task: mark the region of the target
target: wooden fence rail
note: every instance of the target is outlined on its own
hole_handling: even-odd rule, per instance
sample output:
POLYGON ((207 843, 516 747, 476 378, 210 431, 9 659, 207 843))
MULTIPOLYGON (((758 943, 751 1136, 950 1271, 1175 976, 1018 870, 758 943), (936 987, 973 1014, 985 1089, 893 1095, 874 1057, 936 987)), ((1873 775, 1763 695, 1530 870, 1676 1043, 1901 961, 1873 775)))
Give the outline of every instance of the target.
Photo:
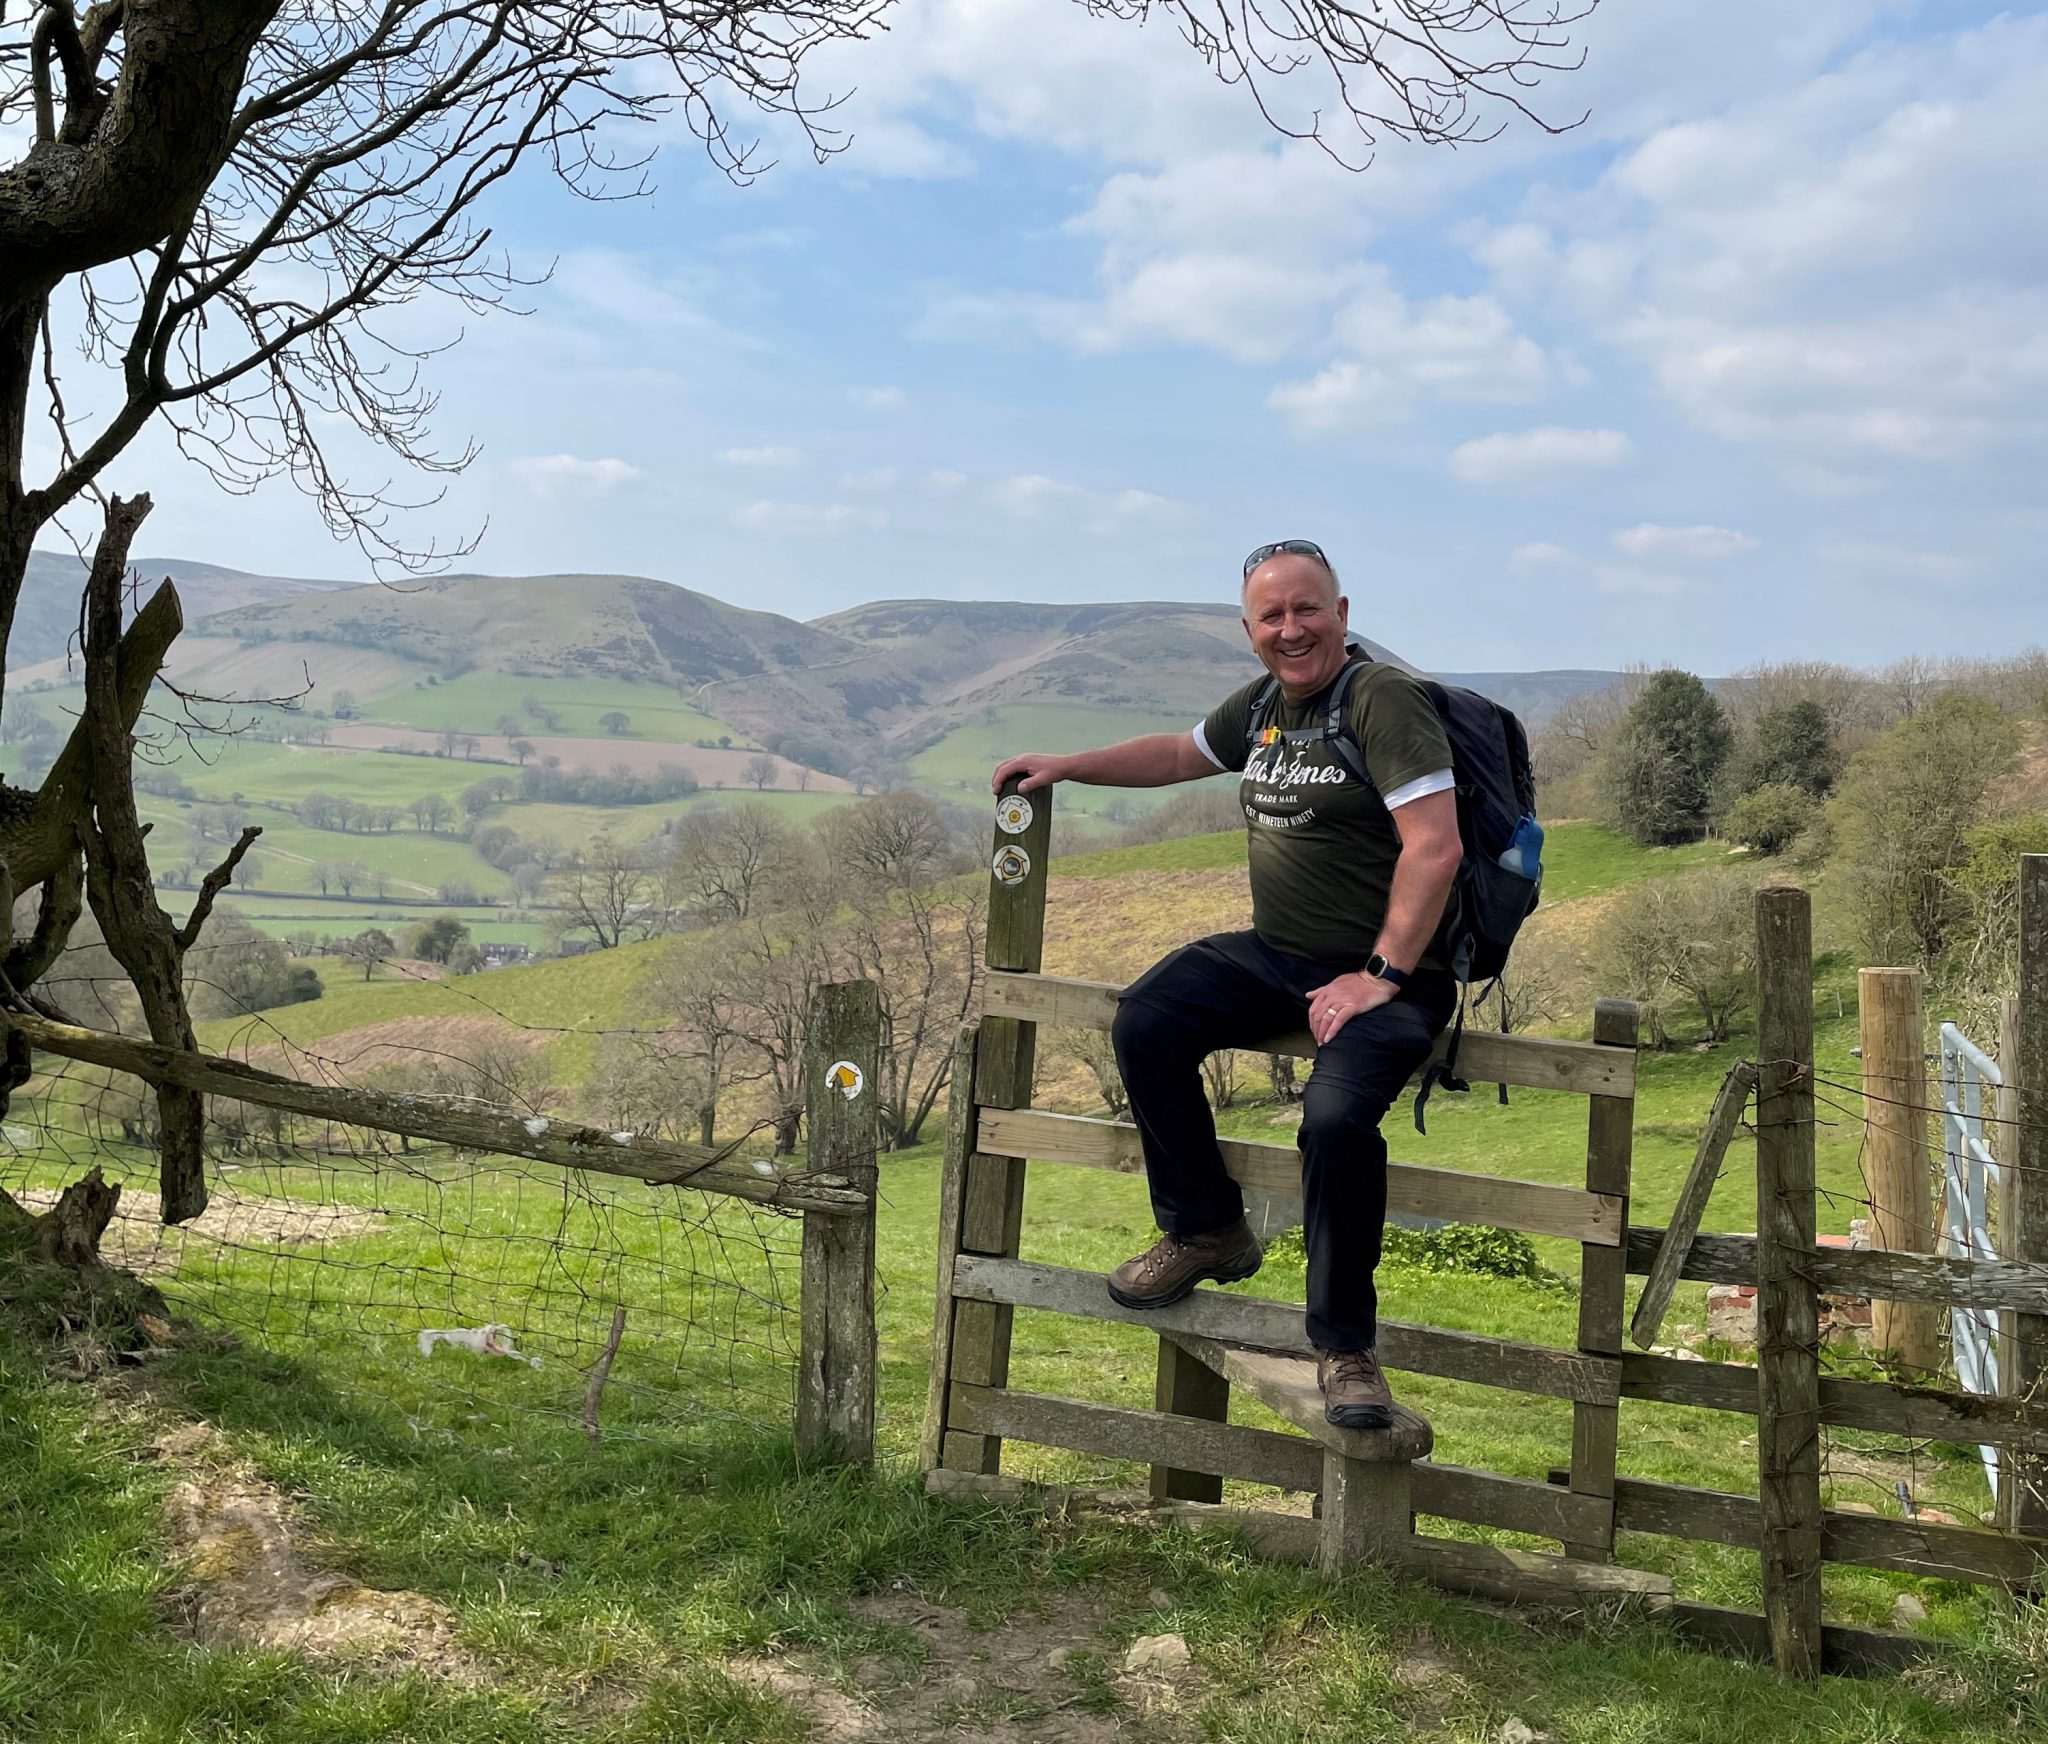
POLYGON ((34 1050, 131 1074, 153 1085, 167 1084, 319 1120, 658 1185, 680 1186, 802 1216, 804 1223, 797 1408, 797 1440, 806 1453, 865 1462, 873 1458, 875 1409, 875 1077, 880 1029, 872 983, 852 982, 822 987, 811 1008, 807 1058, 811 1149, 803 1165, 739 1156, 727 1148, 672 1142, 417 1095, 393 1095, 342 1085, 309 1083, 201 1051, 176 1049, 19 1012, 0 1012, 0 1028, 20 1032, 34 1050), (858 1089, 826 1082, 834 1065, 851 1066, 858 1089))

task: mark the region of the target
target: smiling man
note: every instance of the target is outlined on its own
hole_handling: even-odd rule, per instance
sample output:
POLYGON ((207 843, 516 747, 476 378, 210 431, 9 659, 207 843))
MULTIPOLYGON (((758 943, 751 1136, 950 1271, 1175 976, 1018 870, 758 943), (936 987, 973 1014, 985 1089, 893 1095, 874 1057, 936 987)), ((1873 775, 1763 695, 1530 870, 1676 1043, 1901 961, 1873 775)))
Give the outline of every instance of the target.
POLYGON ((1181 947, 1123 992, 1112 1036, 1141 1141, 1160 1240, 1111 1274, 1109 1293, 1126 1308, 1165 1307, 1204 1282, 1248 1278, 1262 1262, 1237 1186, 1224 1169, 1199 1067, 1215 1049, 1254 1048, 1305 1023, 1318 1047, 1297 1138, 1302 1157, 1308 1324, 1329 1421, 1348 1427, 1385 1426, 1393 1401, 1376 1356, 1376 1269, 1385 1221, 1387 1152, 1379 1122, 1453 1013, 1457 984, 1431 947, 1461 855, 1450 746, 1434 704, 1410 676, 1347 645, 1348 602, 1326 557, 1314 543, 1292 539, 1256 549, 1243 565, 1243 624, 1266 674, 1229 696, 1189 733, 1152 735, 1073 755, 1022 754, 994 770, 996 791, 1014 776, 1024 792, 1065 779, 1110 786, 1160 786, 1236 770, 1248 829, 1253 927, 1181 947))

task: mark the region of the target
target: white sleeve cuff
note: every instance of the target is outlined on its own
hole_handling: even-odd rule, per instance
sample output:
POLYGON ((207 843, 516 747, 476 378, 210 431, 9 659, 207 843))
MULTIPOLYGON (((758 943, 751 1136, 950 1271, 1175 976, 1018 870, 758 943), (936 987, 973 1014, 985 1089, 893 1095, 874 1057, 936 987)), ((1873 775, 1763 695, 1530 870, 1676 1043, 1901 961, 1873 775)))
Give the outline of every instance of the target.
POLYGON ((1447 767, 1405 783, 1384 796, 1384 803, 1390 812, 1428 795, 1452 789, 1455 784, 1454 772, 1447 767))
POLYGON ((1214 752, 1207 741, 1204 729, 1204 723, 1198 722, 1193 729, 1192 735, 1195 746, 1206 759, 1219 771, 1227 772, 1228 767, 1214 752))

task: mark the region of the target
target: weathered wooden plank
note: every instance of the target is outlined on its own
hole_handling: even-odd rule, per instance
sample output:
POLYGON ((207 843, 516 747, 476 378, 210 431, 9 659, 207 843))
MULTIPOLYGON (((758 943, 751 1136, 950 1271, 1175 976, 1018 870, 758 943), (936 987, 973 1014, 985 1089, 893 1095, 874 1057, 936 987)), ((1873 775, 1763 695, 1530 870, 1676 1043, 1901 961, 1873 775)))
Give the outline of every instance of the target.
POLYGON ((1425 1419, 1397 1402, 1392 1408, 1390 1425, 1381 1429, 1352 1429, 1327 1422, 1313 1359, 1232 1345, 1186 1333, 1169 1331, 1161 1333, 1323 1445, 1353 1463, 1404 1463, 1427 1457, 1433 1444, 1433 1432, 1425 1419))
POLYGON ((865 1219, 805 1216, 802 1242, 800 1336, 794 1440, 799 1454, 869 1465, 874 1457, 877 1392, 877 1337, 875 1279, 878 1112, 879 995, 874 982, 858 980, 819 987, 808 1012, 803 1065, 807 1090, 807 1158, 814 1169, 844 1177, 868 1193, 871 1212, 865 1219))
MULTIPOLYGON (((1463 1037, 1459 1061, 1461 1073, 1472 1081, 1624 1097, 1634 1094, 1635 1062, 1633 1055, 1614 1054, 1581 1042, 1470 1030, 1463 1037)), ((1028 1019, 1059 1027, 1108 1029, 1113 1021, 1120 988, 1115 984, 1033 974, 991 973, 983 1007, 989 1015, 1028 1019)), ((1261 1044, 1260 1050, 1313 1058, 1314 1044, 1304 1029, 1261 1044)), ((1447 1043, 1439 1042, 1437 1058, 1447 1043)))
MULTIPOLYGON (((1927 1048, 1923 968, 1915 967, 1863 967, 1858 974, 1858 1012, 1862 1070, 1863 1137, 1861 1163, 1870 1205, 1870 1231, 1873 1248, 1886 1253, 1930 1254, 1936 1250, 1928 1139, 1927 1048)), ((1924 1378, 1936 1375, 1941 1367, 1940 1318, 1932 1304, 1876 1297, 1872 1301, 1871 1349, 1889 1355, 1888 1370, 1924 1378)))
POLYGON ((1341 1576, 1362 1561, 1392 1562, 1402 1560, 1413 1541, 1412 1466, 1407 1460, 1370 1460, 1348 1457, 1331 1446, 1323 1448, 1322 1509, 1319 1566, 1326 1575, 1341 1576))
MULTIPOLYGON (((1315 1490, 1322 1476, 1321 1448, 1307 1439, 1294 1435, 1161 1412, 1005 1389, 953 1387, 953 1417, 963 1428, 1111 1458, 1139 1461, 1220 1477, 1227 1476, 1294 1490, 1315 1490)), ((1199 1500, 1195 1498, 1154 1497, 1159 1500, 1199 1500)))
MULTIPOLYGON (((1156 1411, 1221 1424, 1228 1420, 1230 1390, 1229 1381, 1164 1335, 1158 1341, 1155 1399, 1156 1411)), ((1187 1500, 1216 1503, 1222 1500, 1222 1479, 1204 1467, 1192 1470, 1177 1469, 1169 1465, 1155 1463, 1150 1477, 1151 1492, 1156 1500, 1187 1500)))
POLYGON ((940 1202, 934 1314, 934 1340, 925 1415, 919 1450, 920 1469, 929 1470, 941 1463, 946 1432, 947 1390, 951 1373, 957 1308, 953 1292, 954 1265, 960 1249, 968 1161, 971 1156, 976 1115, 973 1092, 979 1023, 963 1024, 957 1035, 948 1093, 949 1098, 940 1183, 940 1202))
MULTIPOLYGON (((1950 1306, 2009 1307, 2022 1311, 2048 1313, 2048 1264, 2004 1259, 1951 1258, 1939 1255, 1823 1247, 1815 1248, 1801 1264, 1822 1293, 1910 1300, 1950 1306)), ((1684 1281, 1755 1284, 1755 1236, 1737 1234, 1699 1234, 1690 1243, 1678 1275, 1684 1281)), ((1653 1263, 1665 1232, 1654 1227, 1630 1226, 1627 1239, 1628 1270, 1645 1274, 1653 1263)))
MULTIPOLYGON (((1574 1188, 1391 1162, 1388 1167, 1388 1209, 1620 1248, 1625 1220, 1623 1195, 1591 1193, 1574 1188)), ((980 1117, 978 1145, 982 1153, 1135 1173, 1142 1172, 1142 1151, 1134 1125, 1031 1109, 983 1108, 980 1117)), ((1300 1192, 1300 1157, 1295 1147, 1226 1139, 1218 1141, 1227 1172, 1244 1186, 1282 1195, 1300 1192)))
MULTIPOLYGON (((1618 1246, 1589 1243, 1582 1245, 1578 1343, 1582 1356, 1619 1359, 1627 1277, 1624 1251, 1618 1246)), ((1634 1099, 1597 1095, 1589 1101, 1586 1182, 1589 1193, 1621 1202, 1624 1218, 1631 1182, 1634 1099)), ((1571 1487, 1576 1494, 1612 1501, 1619 1435, 1618 1400, 1611 1402, 1578 1401, 1573 1408, 1571 1487)), ((1601 999, 1595 1005, 1594 1036, 1596 1045, 1634 1055, 1640 1023, 1638 1008, 1630 1002, 1601 999)), ((1614 1538, 1611 1504, 1601 1531, 1562 1546, 1567 1556, 1597 1563, 1611 1559, 1614 1538)))
MULTIPOLYGON (((1826 1426, 1865 1429, 1911 1438, 2012 1446, 2031 1443, 2048 1447, 2048 1400, 2028 1401, 1826 1377, 1820 1381, 1820 1422, 1826 1426)), ((1621 1397, 1756 1415, 1757 1371, 1750 1365, 1695 1362, 1631 1352, 1622 1357, 1621 1397)))
POLYGON ((1763 1610, 1770 1624, 1773 1664, 1785 1676, 1809 1680, 1820 1673, 1822 1612, 1818 1296, 1808 1263, 1815 1248, 1816 1205, 1810 897, 1802 890, 1779 887, 1760 890, 1756 899, 1759 1004, 1757 1146, 1757 1324, 1758 1442, 1763 1610))
MULTIPOLYGON (((1847 1509, 1823 1509, 1822 1541, 1825 1560, 1943 1579, 1998 1585, 2026 1586, 2039 1579, 2048 1560, 2048 1543, 1985 1528, 1869 1514, 1847 1509)), ((1758 1549, 1761 1541, 1761 1509, 1756 1497, 1625 1477, 1618 1480, 1616 1494, 1617 1525, 1623 1530, 1758 1549)), ((1550 1472, 1553 1483, 1562 1483, 1566 1473, 1559 1467, 1550 1472)))
POLYGON ((18 1029, 35 1049, 213 1096, 302 1114, 314 1119, 387 1131, 474 1152, 523 1157, 557 1166, 736 1197, 777 1209, 856 1217, 870 1215, 869 1199, 860 1189, 830 1175, 735 1157, 729 1148, 655 1141, 568 1122, 455 1106, 427 1095, 382 1093, 349 1086, 303 1082, 221 1056, 173 1048, 19 1012, 0 1013, 0 1031, 18 1029))
MULTIPOLYGON (((1951 1650, 1942 1642, 1897 1633, 1824 1623, 1820 1631, 1820 1670, 1831 1675, 1890 1676, 1943 1656, 1951 1650)), ((1763 1614, 1689 1601, 1674 1601, 1668 1611, 1675 1630, 1693 1645, 1732 1656, 1767 1663, 1773 1658, 1769 1623, 1763 1614)))
MULTIPOLYGON (((1669 1223, 1647 1269, 1649 1274, 1630 1325, 1631 1336, 1640 1349, 1648 1349, 1654 1344, 1721 1169, 1725 1155, 1745 1111, 1756 1081, 1755 1065, 1743 1060, 1730 1069, 1718 1092, 1669 1223)), ((1634 1270, 1634 1249, 1630 1246, 1630 1270, 1634 1270)))
MULTIPOLYGON (((1578 1563, 1556 1556, 1418 1535, 1410 1540, 1401 1559, 1407 1571, 1447 1590, 1506 1601, 1548 1605, 1573 1605, 1588 1599, 1628 1598, 1643 1601, 1660 1613, 1669 1605, 1672 1586, 1669 1577, 1614 1565, 1578 1563)), ((1060 1511, 1108 1510, 1201 1531, 1224 1531, 1239 1537, 1254 1553, 1274 1559, 1312 1565, 1319 1555, 1321 1522, 1303 1515, 1187 1502, 1149 1504, 1142 1494, 1035 1484, 1015 1478, 941 1470, 925 1474, 926 1494, 956 1499, 969 1498, 1060 1511)), ((1417 1465, 1418 1477, 1429 1468, 1417 1465)))
POLYGON ((1413 1466, 1413 1498, 1417 1513, 1567 1541, 1595 1534, 1610 1511, 1608 1499, 1575 1495, 1567 1488, 1523 1478, 1422 1460, 1413 1466))
MULTIPOLYGON (((1109 1297, 1101 1274, 1013 1259, 983 1258, 963 1254, 955 1266, 954 1291, 961 1298, 1048 1310, 1164 1331, 1183 1332, 1239 1345, 1297 1355, 1311 1353, 1302 1306, 1203 1288, 1169 1307, 1143 1311, 1123 1308, 1109 1297)), ((1611 1359, 1587 1359, 1576 1352, 1382 1320, 1377 1349, 1385 1367, 1557 1398, 1611 1400, 1620 1397, 1621 1364, 1611 1359)))

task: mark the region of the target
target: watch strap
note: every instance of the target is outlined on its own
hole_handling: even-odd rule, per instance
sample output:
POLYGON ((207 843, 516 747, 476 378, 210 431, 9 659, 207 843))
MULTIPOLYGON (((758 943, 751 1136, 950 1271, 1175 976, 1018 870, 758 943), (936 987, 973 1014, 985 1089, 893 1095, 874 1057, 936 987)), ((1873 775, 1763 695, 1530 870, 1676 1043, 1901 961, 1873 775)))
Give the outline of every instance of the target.
POLYGON ((1369 957, 1364 971, 1372 977, 1385 980, 1397 988, 1404 988, 1409 980, 1408 972, 1394 967, 1379 953, 1375 952, 1369 957))

